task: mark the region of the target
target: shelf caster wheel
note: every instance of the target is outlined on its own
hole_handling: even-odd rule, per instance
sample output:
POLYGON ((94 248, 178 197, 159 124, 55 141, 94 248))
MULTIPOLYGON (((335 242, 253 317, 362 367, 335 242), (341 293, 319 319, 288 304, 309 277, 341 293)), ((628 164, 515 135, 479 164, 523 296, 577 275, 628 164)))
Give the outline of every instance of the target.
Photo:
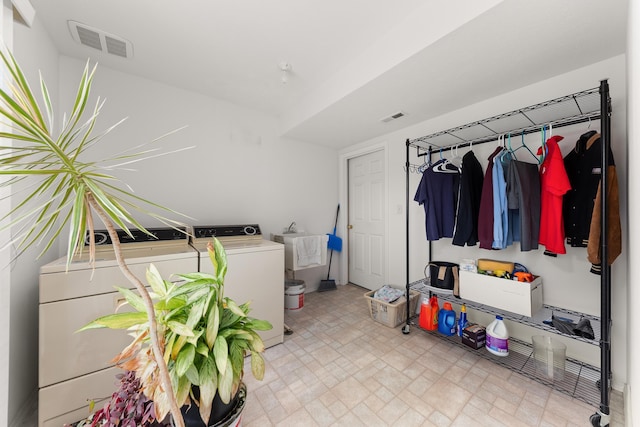
POLYGON ((590 418, 590 422, 593 427, 605 427, 609 426, 609 417, 608 415, 604 415, 600 413, 594 413, 590 418))
POLYGON ((404 325, 402 329, 402 333, 405 334, 405 335, 410 333, 410 326, 408 325, 404 325))

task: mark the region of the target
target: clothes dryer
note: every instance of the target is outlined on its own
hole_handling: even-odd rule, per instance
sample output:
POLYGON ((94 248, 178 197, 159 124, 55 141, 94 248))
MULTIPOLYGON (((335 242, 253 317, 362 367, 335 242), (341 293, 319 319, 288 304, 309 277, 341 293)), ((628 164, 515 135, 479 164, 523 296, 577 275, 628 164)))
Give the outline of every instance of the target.
MULTIPOLYGON (((39 334, 39 427, 59 427, 66 423, 72 423, 84 418, 89 414, 88 406, 90 399, 99 402, 109 397, 116 389, 117 380, 115 375, 123 371, 110 360, 132 341, 124 330, 98 329, 75 333, 78 329, 96 318, 112 313, 123 297, 115 290, 114 286, 133 288, 118 267, 108 233, 99 230, 96 234, 96 253, 95 270, 88 261, 86 250, 84 256, 74 259, 66 272, 66 258, 62 258, 41 267, 40 275, 39 334)), ((157 238, 153 238, 134 230, 134 240, 120 231, 124 256, 132 272, 146 284, 145 273, 150 263, 154 264, 165 279, 170 280, 172 274, 198 271, 198 254, 189 244, 185 233, 169 228, 149 229, 157 238)))
POLYGON ((282 294, 284 282, 284 245, 263 239, 258 224, 250 225, 216 226, 195 226, 190 234, 193 236, 191 244, 200 254, 200 272, 213 273, 213 268, 211 264, 206 246, 214 236, 220 240, 227 254, 228 270, 225 279, 225 295, 240 304, 251 300, 251 317, 269 321, 273 327, 270 331, 258 331, 267 348, 283 342, 284 320, 284 300, 282 294))

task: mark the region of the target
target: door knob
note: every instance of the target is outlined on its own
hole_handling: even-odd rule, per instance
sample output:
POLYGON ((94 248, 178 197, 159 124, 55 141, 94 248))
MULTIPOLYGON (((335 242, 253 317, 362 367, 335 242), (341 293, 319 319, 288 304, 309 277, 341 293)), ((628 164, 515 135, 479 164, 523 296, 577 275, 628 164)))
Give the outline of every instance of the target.
POLYGON ((349 224, 347 228, 350 229, 354 228, 353 227, 353 225, 349 224))

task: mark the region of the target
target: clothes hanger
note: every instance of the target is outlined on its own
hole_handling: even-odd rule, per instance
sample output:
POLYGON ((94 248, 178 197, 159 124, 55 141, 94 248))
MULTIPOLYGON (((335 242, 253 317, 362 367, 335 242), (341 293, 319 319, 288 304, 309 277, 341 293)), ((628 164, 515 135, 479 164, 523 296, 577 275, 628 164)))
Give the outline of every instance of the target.
POLYGON ((421 165, 417 167, 417 171, 418 173, 422 173, 428 168, 431 166, 431 155, 432 151, 430 148, 425 155, 425 162, 421 165))
POLYGON ((546 158, 547 151, 546 136, 544 130, 544 124, 541 128, 541 133, 540 131, 541 139, 541 149, 539 150, 540 154, 539 163, 541 164, 543 163, 545 158, 546 158))
POLYGON ((550 121, 549 126, 549 132, 548 136, 544 131, 542 137, 543 141, 542 148, 543 146, 542 154, 540 158, 540 163, 541 165, 544 161, 544 160, 548 154, 548 149, 547 140, 553 136, 553 125, 550 121))
MULTIPOLYGON (((516 150, 513 149, 511 145, 511 135, 509 132, 506 139, 507 143, 506 146, 504 142, 503 143, 503 147, 507 153, 506 153, 502 153, 506 155, 508 153, 509 154, 513 157, 513 159, 517 160, 515 153, 516 150)), ((504 140, 505 140, 503 136, 503 142, 504 140)))
POLYGON ((460 144, 456 144, 458 145, 455 145, 455 154, 453 153, 454 147, 451 148, 451 152, 453 156, 450 160, 449 158, 449 163, 453 164, 455 167, 459 169, 461 167, 463 158, 459 155, 458 149, 460 144))
MULTIPOLYGON (((531 155, 531 156, 535 158, 536 162, 536 163, 540 164, 540 160, 537 156, 537 155, 533 153, 529 147, 525 144, 524 137, 525 134, 523 129, 521 136, 521 146, 517 147, 516 149, 511 152, 513 153, 515 157, 515 151, 520 150, 518 149, 525 148, 531 155)), ((509 135, 509 147, 511 150, 510 133, 509 135)))
POLYGON ((440 148, 440 158, 442 160, 438 162, 433 168, 433 172, 444 173, 460 173, 460 168, 455 165, 448 160, 444 158, 442 154, 444 148, 440 148))
MULTIPOLYGON (((510 141, 510 137, 508 141, 509 146, 508 148, 506 143, 503 143, 503 151, 498 155, 501 162, 508 156, 512 158, 517 160, 511 148, 510 141)), ((504 134, 502 137, 504 142, 505 139, 504 134)))

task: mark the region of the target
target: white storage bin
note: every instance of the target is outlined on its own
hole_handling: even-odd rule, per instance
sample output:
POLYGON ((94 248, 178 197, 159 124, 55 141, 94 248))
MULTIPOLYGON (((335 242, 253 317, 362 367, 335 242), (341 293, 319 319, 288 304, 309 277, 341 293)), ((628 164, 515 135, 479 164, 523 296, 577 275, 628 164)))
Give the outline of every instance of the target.
POLYGON ((460 298, 526 316, 531 317, 542 308, 543 304, 542 285, 542 278, 537 276, 533 282, 522 282, 464 271, 460 271, 460 298))

